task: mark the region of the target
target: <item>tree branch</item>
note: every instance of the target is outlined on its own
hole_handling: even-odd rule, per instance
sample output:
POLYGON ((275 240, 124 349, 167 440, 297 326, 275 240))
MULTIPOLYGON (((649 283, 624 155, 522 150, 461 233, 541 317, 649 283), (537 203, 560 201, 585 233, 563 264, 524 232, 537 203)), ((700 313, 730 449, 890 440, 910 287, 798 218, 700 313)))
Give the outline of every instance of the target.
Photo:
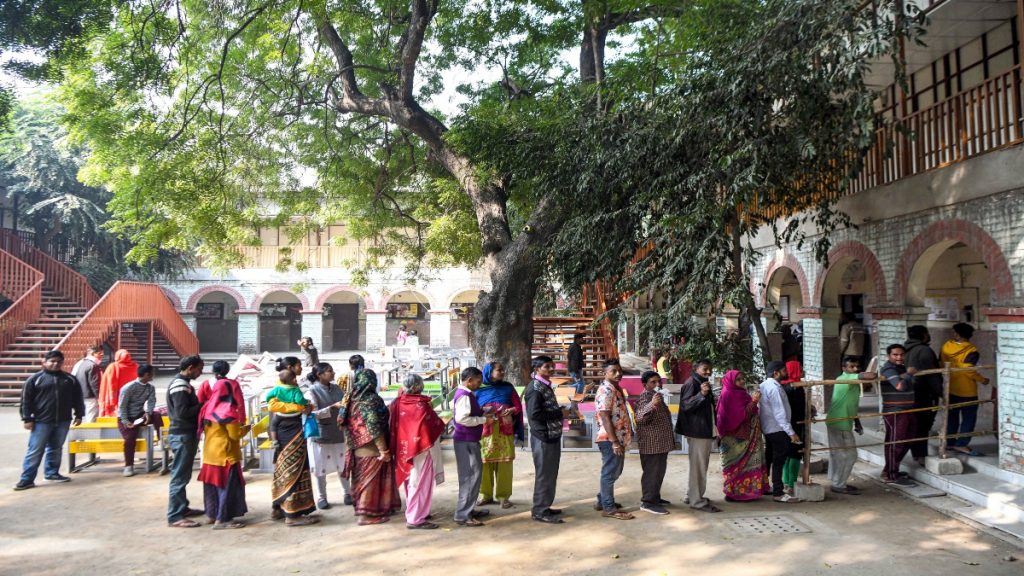
POLYGON ((399 94, 403 100, 408 101, 412 99, 417 61, 421 51, 426 30, 436 13, 437 7, 436 1, 422 0, 411 0, 411 18, 399 44, 401 55, 401 65, 399 75, 399 94))

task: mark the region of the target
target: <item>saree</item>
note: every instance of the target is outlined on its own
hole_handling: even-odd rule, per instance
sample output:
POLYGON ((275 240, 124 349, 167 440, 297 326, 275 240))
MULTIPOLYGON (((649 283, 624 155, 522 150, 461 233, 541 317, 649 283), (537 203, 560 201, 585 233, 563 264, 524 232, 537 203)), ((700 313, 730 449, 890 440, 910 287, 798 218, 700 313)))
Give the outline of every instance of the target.
POLYGON ((490 379, 493 365, 488 363, 483 370, 483 386, 475 392, 478 404, 483 408, 490 406, 498 413, 509 408, 515 409, 516 413, 508 418, 498 418, 489 426, 484 427, 480 444, 483 463, 513 462, 515 456, 514 445, 516 439, 522 440, 524 432, 523 419, 523 407, 520 398, 513 385, 508 382, 490 379))
POLYGON ((241 440, 247 433, 245 405, 239 385, 235 380, 220 379, 211 387, 209 399, 200 411, 200 425, 204 435, 202 465, 198 478, 204 485, 204 501, 206 514, 210 519, 221 522, 227 522, 246 513, 245 484, 241 466, 242 457, 241 440))
POLYGON ((273 507, 282 510, 288 519, 312 513, 316 510, 312 489, 306 441, 303 435, 303 429, 301 417, 281 418, 277 431, 277 437, 280 448, 277 453, 271 492, 273 507))
POLYGON ((389 412, 376 390, 377 382, 375 372, 361 368, 356 373, 347 404, 339 411, 339 422, 344 428, 349 446, 343 476, 350 480, 353 501, 356 516, 386 516, 397 512, 402 505, 395 480, 395 466, 393 461, 383 462, 377 455, 357 456, 358 449, 374 443, 376 438, 383 437, 386 444, 390 437, 389 412))
POLYGON ((719 429, 724 483, 723 490, 727 498, 740 501, 757 499, 763 496, 768 480, 764 462, 764 448, 757 409, 747 391, 736 384, 739 374, 737 370, 730 370, 723 379, 723 391, 718 406, 718 425, 719 429))

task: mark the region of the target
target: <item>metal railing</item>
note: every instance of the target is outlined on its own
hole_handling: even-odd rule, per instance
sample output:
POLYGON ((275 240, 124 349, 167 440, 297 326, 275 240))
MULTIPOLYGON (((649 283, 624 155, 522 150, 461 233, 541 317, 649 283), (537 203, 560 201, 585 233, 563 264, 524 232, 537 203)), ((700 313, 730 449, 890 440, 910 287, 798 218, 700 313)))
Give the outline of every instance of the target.
POLYGON ((99 296, 88 283, 85 277, 66 265, 22 239, 14 231, 7 229, 0 229, 0 249, 8 252, 42 273, 44 278, 43 289, 54 292, 74 302, 84 309, 90 309, 98 302, 99 296))
POLYGON ((55 347, 63 352, 67 358, 77 359, 83 357, 87 348, 102 343, 115 333, 123 323, 152 323, 152 328, 160 332, 180 356, 184 356, 198 353, 198 340, 181 318, 159 286, 155 284, 118 281, 55 347))
POLYGON ((37 321, 41 314, 42 290, 45 275, 7 251, 0 249, 0 286, 2 286, 2 294, 14 302, 0 314, 0 350, 6 349, 27 326, 37 321))

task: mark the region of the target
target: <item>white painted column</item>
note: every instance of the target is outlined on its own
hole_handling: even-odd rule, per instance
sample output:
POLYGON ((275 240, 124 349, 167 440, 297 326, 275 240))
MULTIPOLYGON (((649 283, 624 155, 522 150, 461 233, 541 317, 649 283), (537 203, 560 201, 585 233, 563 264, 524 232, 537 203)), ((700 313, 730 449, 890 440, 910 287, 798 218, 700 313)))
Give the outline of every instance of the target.
POLYGON ((448 310, 430 310, 430 338, 429 345, 432 347, 450 347, 451 343, 451 312, 448 310))
POLYGON ((824 380, 824 328, 822 319, 806 317, 802 320, 803 336, 803 367, 805 380, 824 380))
POLYGON ((248 311, 238 310, 236 313, 238 317, 238 346, 239 352, 245 353, 256 354, 260 353, 259 346, 259 320, 257 311, 248 311))
POLYGON ((367 310, 365 313, 366 321, 366 348, 367 352, 375 351, 379 352, 386 345, 386 310, 374 311, 367 310))
POLYGON ((304 337, 308 336, 313 339, 314 344, 318 350, 323 350, 323 317, 322 312, 303 310, 302 313, 301 336, 304 337))
POLYGON ((997 334, 997 348, 996 361, 998 377, 998 413, 999 451, 999 467, 1004 470, 1024 474, 1024 368, 1024 322, 1000 322, 996 324, 997 334))

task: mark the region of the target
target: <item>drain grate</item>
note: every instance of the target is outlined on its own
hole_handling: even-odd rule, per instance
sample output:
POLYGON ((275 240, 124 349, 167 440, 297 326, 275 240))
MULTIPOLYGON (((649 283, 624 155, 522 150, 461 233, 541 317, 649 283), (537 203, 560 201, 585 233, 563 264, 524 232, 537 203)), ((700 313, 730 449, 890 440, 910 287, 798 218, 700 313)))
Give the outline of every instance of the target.
POLYGON ((727 524, 737 532, 744 535, 770 535, 804 533, 811 533, 811 529, 786 516, 778 515, 770 516, 756 516, 727 519, 727 524))

